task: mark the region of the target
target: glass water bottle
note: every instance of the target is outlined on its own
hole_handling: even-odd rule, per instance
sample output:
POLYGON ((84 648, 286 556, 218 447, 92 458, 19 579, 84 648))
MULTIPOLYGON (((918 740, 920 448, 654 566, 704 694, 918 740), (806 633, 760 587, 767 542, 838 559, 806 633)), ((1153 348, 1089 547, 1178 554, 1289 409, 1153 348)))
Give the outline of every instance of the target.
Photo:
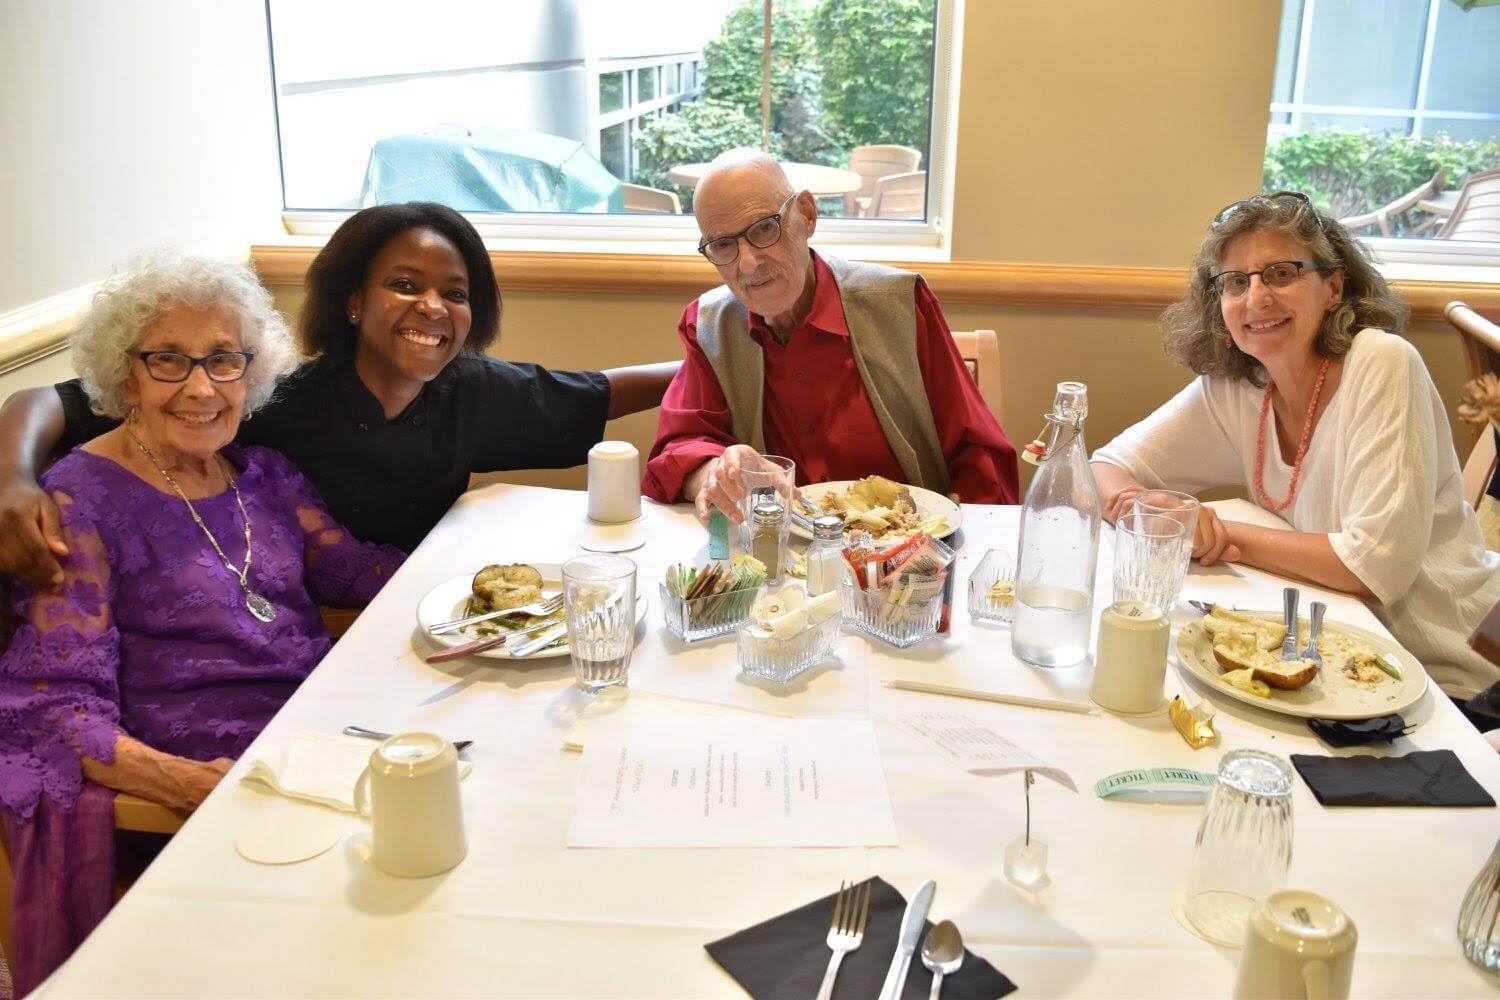
POLYGON ((1093 598, 1100 529, 1100 499, 1084 445, 1083 424, 1088 412, 1086 386, 1079 382, 1059 383, 1052 413, 1047 414, 1047 428, 1025 457, 1039 465, 1028 489, 1021 516, 1016 575, 1015 615, 1011 631, 1012 651, 1019 659, 1040 667, 1062 667, 1079 663, 1088 656, 1093 618, 1093 598))

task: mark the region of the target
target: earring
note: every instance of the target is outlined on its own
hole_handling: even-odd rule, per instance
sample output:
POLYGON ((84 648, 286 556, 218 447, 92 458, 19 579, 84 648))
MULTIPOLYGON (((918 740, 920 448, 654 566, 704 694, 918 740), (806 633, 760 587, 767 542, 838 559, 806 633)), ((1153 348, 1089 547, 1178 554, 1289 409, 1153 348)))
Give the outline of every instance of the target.
POLYGON ((358 318, 356 313, 351 310, 348 315, 349 322, 353 325, 358 325, 358 318))

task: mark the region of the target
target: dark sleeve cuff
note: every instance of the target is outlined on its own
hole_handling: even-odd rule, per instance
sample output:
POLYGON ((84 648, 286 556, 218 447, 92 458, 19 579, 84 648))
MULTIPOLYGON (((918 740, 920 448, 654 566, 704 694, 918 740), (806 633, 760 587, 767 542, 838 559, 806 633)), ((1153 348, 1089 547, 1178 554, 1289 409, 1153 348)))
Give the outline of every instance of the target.
POLYGON ((118 426, 119 421, 93 413, 86 393, 79 378, 55 384, 54 388, 58 395, 64 412, 64 432, 56 447, 57 454, 61 454, 118 426))

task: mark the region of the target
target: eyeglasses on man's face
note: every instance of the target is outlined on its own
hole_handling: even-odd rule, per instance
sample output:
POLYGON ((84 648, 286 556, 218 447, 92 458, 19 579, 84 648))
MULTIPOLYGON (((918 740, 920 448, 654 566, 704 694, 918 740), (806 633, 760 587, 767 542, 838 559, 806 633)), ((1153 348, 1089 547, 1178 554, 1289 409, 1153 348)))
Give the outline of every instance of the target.
POLYGON ((737 260, 739 253, 739 242, 742 238, 756 249, 765 249, 777 244, 782 234, 782 219, 792 201, 798 196, 794 193, 781 206, 776 213, 757 220, 737 233, 700 241, 697 250, 716 266, 727 266, 737 260))
POLYGON ((201 357, 196 357, 173 351, 140 351, 135 354, 143 363, 149 375, 156 381, 168 383, 182 383, 189 378, 194 368, 202 366, 209 379, 215 382, 234 382, 243 378, 254 356, 253 352, 217 351, 201 357))
POLYGON ((1326 270, 1314 261, 1281 261, 1272 263, 1257 271, 1251 272, 1228 270, 1212 275, 1210 281, 1213 288, 1222 298, 1238 298, 1250 291, 1252 275, 1259 275, 1264 285, 1271 288, 1283 288, 1291 285, 1306 271, 1316 271, 1322 273, 1326 270))

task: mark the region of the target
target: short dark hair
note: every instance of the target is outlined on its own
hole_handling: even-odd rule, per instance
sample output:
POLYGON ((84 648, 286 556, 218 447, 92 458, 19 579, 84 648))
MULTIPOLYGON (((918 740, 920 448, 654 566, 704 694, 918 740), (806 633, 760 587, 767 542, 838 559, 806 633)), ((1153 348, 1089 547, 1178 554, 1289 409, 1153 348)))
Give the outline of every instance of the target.
POLYGON ((413 228, 431 228, 448 238, 462 254, 468 272, 471 325, 463 350, 482 354, 498 337, 502 304, 500 293, 482 237, 459 212, 434 202, 409 202, 368 207, 353 214, 335 231, 309 267, 305 281, 306 294, 299 317, 298 332, 302 348, 308 355, 352 353, 358 330, 347 318, 348 297, 364 285, 372 260, 393 237, 413 228))

